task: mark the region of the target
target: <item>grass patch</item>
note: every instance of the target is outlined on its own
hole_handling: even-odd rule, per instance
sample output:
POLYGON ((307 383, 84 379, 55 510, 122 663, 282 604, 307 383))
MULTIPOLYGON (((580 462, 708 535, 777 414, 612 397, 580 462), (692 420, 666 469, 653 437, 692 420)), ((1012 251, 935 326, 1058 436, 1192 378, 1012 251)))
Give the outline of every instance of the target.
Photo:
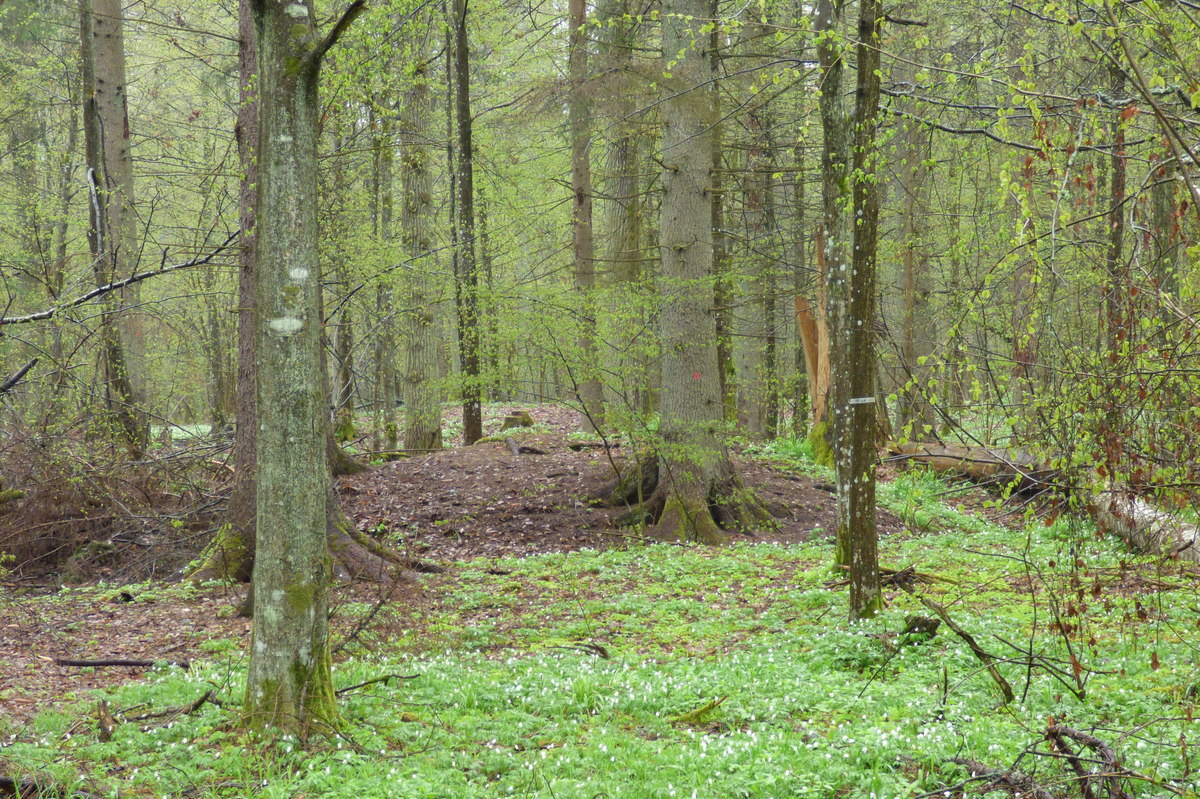
POLYGON ((915 797, 956 788, 970 777, 955 758, 1020 770, 1059 796, 1078 795, 1077 783, 1057 759, 1022 752, 1047 750, 1042 735, 1050 717, 1106 740, 1129 773, 1126 789, 1135 796, 1195 795, 1193 718, 1200 687, 1196 642, 1197 580, 1177 563, 1134 560, 1086 527, 1061 520, 1014 531, 940 505, 943 484, 915 473, 880 491, 888 507, 919 509, 933 521, 923 534, 882 541, 881 560, 943 578, 916 589, 938 602, 991 653, 1018 696, 1009 706, 964 642, 944 627, 932 639, 909 643, 902 631, 922 606, 905 592, 889 591, 887 609, 873 620, 849 624, 844 590, 828 587, 828 545, 740 545, 719 549, 666 546, 542 556, 472 565, 428 583, 434 602, 405 616, 409 628, 334 666, 337 686, 353 685, 387 673, 419 676, 370 686, 342 696, 340 733, 304 751, 286 739, 264 748, 236 730, 245 674, 242 655, 221 646, 189 672, 166 668, 106 696, 113 709, 178 707, 213 689, 219 702, 163 724, 120 724, 110 742, 99 742, 90 704, 45 713, 28 727, 4 730, 0 771, 9 776, 34 775, 101 795, 499 797, 915 797))

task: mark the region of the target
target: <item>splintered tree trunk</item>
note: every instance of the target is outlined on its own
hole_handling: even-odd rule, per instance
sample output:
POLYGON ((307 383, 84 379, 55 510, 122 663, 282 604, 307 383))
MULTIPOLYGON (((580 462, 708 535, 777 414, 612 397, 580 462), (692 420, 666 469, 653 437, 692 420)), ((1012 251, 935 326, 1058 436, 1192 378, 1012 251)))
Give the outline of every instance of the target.
MULTIPOLYGON (((822 76, 819 103, 823 139, 822 162, 822 214, 821 235, 816 242, 818 267, 826 299, 824 318, 827 331, 833 338, 829 342, 830 350, 843 346, 837 338, 841 329, 841 305, 831 299, 841 292, 848 268, 846 261, 848 231, 845 224, 844 200, 848 194, 850 120, 845 110, 843 91, 844 55, 835 34, 844 0, 818 0, 813 25, 819 36, 818 57, 822 76)), ((818 413, 820 396, 814 386, 813 401, 814 425, 812 435, 814 442, 837 449, 836 419, 823 419, 818 413)), ((823 401, 834 408, 848 400, 846 375, 839 372, 831 362, 829 383, 823 401)), ((826 460, 827 456, 822 452, 818 460, 826 460)))
MULTIPOLYGON (((317 255, 317 198, 318 82, 321 59, 331 40, 319 37, 312 1, 252 0, 257 42, 259 95, 258 114, 258 222, 256 256, 256 386, 259 430, 257 444, 258 486, 253 633, 244 712, 248 726, 304 735, 332 724, 336 714, 328 635, 328 590, 331 568, 326 529, 330 477, 326 461, 325 395, 320 344, 320 267, 317 255)), ((357 1, 333 30, 334 37, 363 6, 357 1)))
POLYGON ((879 189, 869 177, 875 166, 875 131, 880 89, 878 48, 882 10, 882 0, 861 0, 858 30, 858 64, 855 117, 854 172, 858 176, 853 189, 854 246, 850 274, 834 300, 844 309, 836 315, 844 325, 833 353, 835 375, 845 375, 848 397, 833 406, 836 429, 835 466, 837 484, 838 563, 850 566, 850 615, 859 618, 873 615, 883 607, 878 565, 875 497, 876 427, 874 305, 879 189))
POLYGON ((706 84, 713 78, 713 62, 706 51, 711 40, 701 30, 715 21, 715 4, 708 0, 667 0, 663 10, 663 49, 673 64, 662 86, 663 147, 662 156, 661 256, 662 260, 660 330, 663 351, 662 372, 660 483, 657 492, 662 503, 653 534, 662 539, 719 543, 725 539, 711 506, 728 526, 761 521, 761 507, 745 494, 718 433, 722 422, 720 388, 717 365, 712 283, 712 186, 714 105, 706 84))
POLYGON ((417 65, 403 103, 402 134, 408 142, 401 152, 401 174, 403 187, 402 237, 406 256, 414 263, 408 278, 406 333, 407 358, 403 375, 405 406, 404 447, 417 450, 436 450, 442 448, 441 396, 437 379, 437 339, 440 329, 435 298, 432 218, 429 125, 433 110, 427 72, 427 34, 419 33, 421 43, 416 54, 417 65))

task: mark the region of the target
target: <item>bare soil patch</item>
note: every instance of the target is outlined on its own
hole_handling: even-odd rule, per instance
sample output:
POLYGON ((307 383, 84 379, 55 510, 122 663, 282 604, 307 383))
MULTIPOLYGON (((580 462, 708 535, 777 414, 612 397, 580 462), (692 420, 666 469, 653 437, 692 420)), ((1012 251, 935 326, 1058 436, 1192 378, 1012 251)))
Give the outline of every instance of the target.
MULTIPOLYGON (((613 520, 627 509, 597 507, 593 501, 615 477, 615 471, 634 457, 628 444, 609 442, 609 446, 588 446, 559 432, 515 434, 514 442, 542 453, 513 454, 503 441, 487 442, 393 462, 338 481, 338 492, 344 507, 361 531, 390 536, 412 557, 443 564, 477 558, 521 557, 541 553, 630 546, 642 542, 635 530, 616 528, 613 520)), ((751 534, 728 531, 733 541, 796 543, 835 535, 836 525, 833 486, 756 461, 734 456, 745 484, 755 490, 774 516, 778 528, 751 534)), ((880 534, 904 531, 904 524, 890 512, 879 510, 880 534)))

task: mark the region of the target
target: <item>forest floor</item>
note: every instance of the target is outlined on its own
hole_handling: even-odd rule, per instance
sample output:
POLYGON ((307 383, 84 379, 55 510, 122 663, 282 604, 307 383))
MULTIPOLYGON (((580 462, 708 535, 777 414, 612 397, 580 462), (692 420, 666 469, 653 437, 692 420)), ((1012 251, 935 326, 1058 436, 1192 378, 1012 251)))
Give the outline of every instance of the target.
MULTIPOLYGON (((202 527, 150 529, 129 552, 161 552, 154 570, 108 562, 101 582, 70 586, 15 570, 0 591, 0 785, 43 786, 40 795, 336 797, 372 796, 569 799, 692 796, 969 796, 1012 784, 1045 797, 1200 795, 1195 765, 1198 674, 1194 631, 1200 579, 1195 565, 1156 555, 1136 555, 1071 514, 1023 515, 1025 502, 1001 508, 979 490, 922 470, 879 469, 880 562, 890 570, 879 616, 848 623, 847 580, 830 565, 834 510, 828 470, 814 464, 795 441, 735 448, 742 476, 776 515, 776 528, 717 547, 642 545, 591 500, 612 477, 608 456, 630 458, 626 443, 605 449, 575 432, 576 418, 562 409, 526 405, 536 425, 499 440, 399 460, 338 481, 339 498, 356 526, 445 571, 378 584, 339 584, 333 591, 331 626, 339 724, 334 736, 264 745, 238 731, 251 623, 235 615, 245 587, 144 579, 176 570, 202 527), (73 666, 62 659, 152 661, 150 666, 73 666)), ((495 436, 507 407, 491 408, 484 431, 495 436)))
MULTIPOLYGON (((613 467, 630 458, 628 443, 610 441, 610 448, 582 445, 596 440, 578 436, 578 414, 555 405, 518 406, 531 413, 536 426, 504 433, 543 454, 513 454, 503 441, 453 448, 378 465, 365 472, 337 480, 337 493, 355 525, 421 560, 448 567, 449 576, 401 585, 402 603, 418 607, 443 580, 453 580, 454 566, 471 561, 475 569, 495 559, 590 549, 601 550, 641 545, 635 534, 614 526, 613 518, 624 510, 596 507, 591 501, 613 477, 613 467)), ((137 679, 147 670, 143 667, 82 668, 55 664, 55 659, 191 661, 211 655, 212 641, 249 641, 250 622, 235 615, 243 587, 170 588, 160 581, 120 586, 102 583, 61 589, 52 574, 42 582, 0 592, 0 717, 24 721, 62 699, 137 679)), ((833 485, 757 457, 735 455, 741 476, 775 515, 777 528, 755 534, 730 533, 733 541, 790 544, 831 537, 836 529, 833 485)), ((344 584, 335 589, 335 603, 370 602, 386 587, 344 584)), ((878 519, 881 535, 903 534, 908 525, 882 507, 878 519)), ((490 407, 484 432, 495 437, 508 406, 490 407)), ((956 498, 980 511, 980 495, 976 491, 956 498)), ((335 620, 335 631, 346 636, 351 624, 335 620)), ((882 478, 894 476, 894 468, 882 467, 882 478)))

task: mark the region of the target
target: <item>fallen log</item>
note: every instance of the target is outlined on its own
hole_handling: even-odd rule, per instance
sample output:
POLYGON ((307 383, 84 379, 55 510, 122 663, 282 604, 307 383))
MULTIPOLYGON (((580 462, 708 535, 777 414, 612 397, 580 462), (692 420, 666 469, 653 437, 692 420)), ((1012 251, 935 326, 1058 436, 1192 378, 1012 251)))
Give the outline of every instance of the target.
POLYGON ((1041 491, 1056 486, 1061 476, 1060 470, 1024 451, 1001 448, 975 447, 914 442, 894 445, 889 450, 888 461, 913 461, 921 463, 936 472, 956 472, 978 483, 989 485, 1011 485, 1016 492, 1041 491))
MULTIPOLYGON (((1129 487, 1113 487, 1101 490, 1091 490, 1082 500, 1099 531, 1120 537, 1135 552, 1158 554, 1200 563, 1200 527, 1181 521, 1174 515, 1157 507, 1129 487)), ((1064 491, 1066 484, 1061 471, 1023 451, 994 448, 926 443, 910 443, 891 447, 889 460, 911 460, 921 463, 938 472, 955 472, 981 484, 1012 485, 1017 492, 1030 492, 1053 488, 1064 491)))
POLYGON ((1098 528, 1103 532, 1116 535, 1135 551, 1151 554, 1159 554, 1200 563, 1200 549, 1197 545, 1200 529, 1195 525, 1183 522, 1173 515, 1154 506, 1145 499, 1129 491, 1114 489, 1093 494, 1087 503, 1087 508, 1098 528))

